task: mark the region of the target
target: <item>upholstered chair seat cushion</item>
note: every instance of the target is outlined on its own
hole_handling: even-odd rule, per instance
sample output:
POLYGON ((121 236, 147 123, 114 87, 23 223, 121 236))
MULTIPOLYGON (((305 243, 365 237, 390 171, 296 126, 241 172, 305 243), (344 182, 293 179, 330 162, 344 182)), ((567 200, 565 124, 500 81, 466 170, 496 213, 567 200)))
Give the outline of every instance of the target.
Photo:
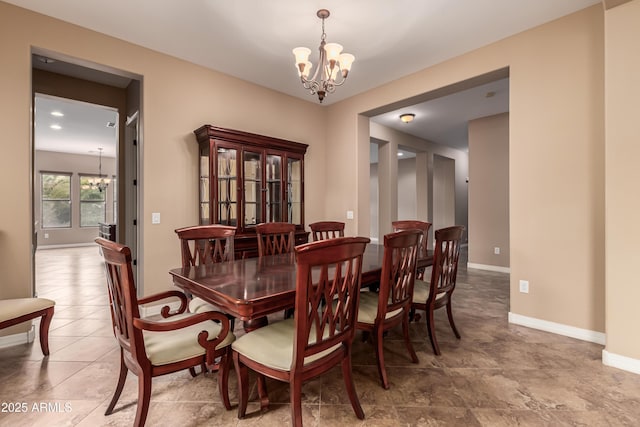
MULTIPOLYGON (((215 339, 220 332, 221 328, 220 324, 212 321, 207 321, 176 330, 159 332, 149 331, 143 331, 145 348, 148 357, 152 364, 157 366, 180 361, 205 354, 205 349, 199 344, 197 339, 200 332, 204 330, 208 332, 210 340, 215 339)), ((215 349, 220 349, 231 344, 235 339, 235 335, 230 331, 225 338, 215 349)), ((183 313, 159 321, 174 321, 192 316, 192 313, 183 313)))
MULTIPOLYGON (((419 303, 422 304, 426 303, 430 293, 430 282, 416 279, 414 285, 413 299, 411 300, 415 303, 419 303)), ((446 295, 445 293, 441 293, 436 296, 436 300, 445 297, 446 295)))
POLYGON ((220 309, 213 305, 198 297, 194 297, 189 303, 189 311, 192 313, 200 313, 210 311, 219 311, 220 309))
MULTIPOLYGON (((378 298, 379 294, 375 292, 364 291, 360 293, 360 299, 358 311, 358 317, 357 321, 360 323, 374 324, 378 309, 378 298)), ((386 313, 386 318, 392 318, 401 312, 402 308, 386 313)))
POLYGON ((55 305, 55 301, 43 298, 17 298, 13 299, 0 300, 0 322, 2 322, 20 317, 32 313, 52 307, 55 305))
MULTIPOLYGON (((293 350, 295 334, 295 322, 293 317, 285 320, 276 322, 250 332, 238 338, 232 345, 233 350, 259 363, 274 369, 286 371, 290 370, 293 357, 293 350)), ((340 344, 306 358, 305 365, 326 355, 338 348, 340 344)), ((315 337, 310 336, 309 344, 315 342, 315 337)))

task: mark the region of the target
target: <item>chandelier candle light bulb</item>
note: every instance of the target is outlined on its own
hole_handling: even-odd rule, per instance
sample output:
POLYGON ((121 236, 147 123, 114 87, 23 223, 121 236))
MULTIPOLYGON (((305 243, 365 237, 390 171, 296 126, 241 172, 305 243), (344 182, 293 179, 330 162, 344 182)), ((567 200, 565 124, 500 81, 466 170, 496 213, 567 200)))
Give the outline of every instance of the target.
POLYGON ((313 64, 309 61, 310 49, 305 47, 298 47, 292 50, 295 57, 295 64, 300 78, 304 88, 309 90, 311 94, 317 94, 320 104, 328 93, 333 93, 336 87, 344 84, 355 58, 353 54, 342 53, 343 46, 337 43, 326 43, 326 34, 324 28, 324 20, 329 17, 330 13, 327 9, 321 9, 317 11, 317 16, 322 19, 322 29, 321 42, 319 48, 319 54, 318 65, 312 77, 309 78, 313 64))

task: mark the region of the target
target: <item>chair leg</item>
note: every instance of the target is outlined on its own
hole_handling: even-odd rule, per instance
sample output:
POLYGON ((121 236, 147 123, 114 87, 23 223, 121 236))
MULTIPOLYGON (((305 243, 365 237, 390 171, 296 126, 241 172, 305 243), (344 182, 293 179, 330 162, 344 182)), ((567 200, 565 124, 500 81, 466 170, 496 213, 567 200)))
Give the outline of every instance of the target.
POLYGON ((229 373, 231 362, 231 350, 228 346, 227 349, 222 357, 220 361, 218 373, 218 387, 221 398, 224 405, 227 410, 231 410, 231 404, 230 404, 228 383, 229 377, 229 373))
POLYGON ((260 402, 260 407, 262 411, 268 409, 269 404, 269 400, 268 395, 265 376, 261 374, 258 374, 257 381, 258 394, 260 402))
POLYGON ((436 338, 435 331, 434 314, 434 310, 428 307, 427 306, 426 320, 427 324, 427 328, 431 344, 435 355, 441 355, 439 348, 436 338))
POLYGON ((120 360, 121 360, 119 377, 115 392, 109 405, 106 411, 105 410, 105 415, 109 415, 112 413, 115 406, 120 396, 126 381, 128 370, 125 364, 123 356, 123 351, 121 348, 120 353, 121 355, 120 360))
POLYGON ((301 395, 302 393, 302 380, 294 376, 290 382, 290 399, 292 422, 294 427, 303 427, 302 418, 301 395))
POLYGON ((239 353, 233 352, 233 360, 238 381, 238 418, 241 419, 245 417, 248 400, 248 369, 239 359, 239 353))
POLYGON ((142 372, 138 377, 138 400, 136 413, 136 417, 134 423, 134 427, 143 427, 145 424, 150 404, 151 390, 151 384, 152 378, 150 373, 142 372))
POLYGON ((357 395, 355 390, 355 386, 353 380, 352 370, 351 355, 351 349, 349 349, 346 357, 342 361, 342 370, 346 388, 352 407, 358 419, 364 419, 365 415, 363 410, 360 404, 359 399, 357 395))
POLYGON ((384 389, 389 389, 389 384, 386 371, 384 362, 383 341, 383 332, 382 328, 376 328, 371 335, 374 340, 374 344, 376 355, 377 365, 379 373, 380 378, 384 389))
POLYGON ((457 339, 461 339, 461 336, 457 329, 453 319, 452 310, 451 300, 450 299, 448 303, 446 306, 447 313, 450 325, 457 339))
POLYGON ((409 332, 409 317, 406 311, 403 317, 402 325, 404 341, 411 358, 412 363, 418 363, 419 360, 415 352, 410 339, 409 332))
POLYGON ((45 313, 42 317, 40 324, 40 343, 43 354, 47 356, 50 354, 48 342, 48 337, 50 324, 54 313, 54 307, 50 307, 45 313))

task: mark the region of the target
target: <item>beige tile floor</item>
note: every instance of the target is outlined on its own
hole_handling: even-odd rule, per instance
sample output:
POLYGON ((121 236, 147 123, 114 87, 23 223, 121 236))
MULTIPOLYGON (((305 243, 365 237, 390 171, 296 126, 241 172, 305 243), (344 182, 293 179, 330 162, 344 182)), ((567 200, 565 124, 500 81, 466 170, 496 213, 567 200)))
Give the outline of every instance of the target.
MULTIPOLYGON (((508 275, 461 268, 454 300, 455 317, 463 338, 458 342, 448 327, 445 312, 438 312, 436 320, 442 356, 432 355, 424 323, 411 323, 411 333, 420 363, 411 364, 401 345, 399 332, 392 332, 386 337, 385 352, 391 388, 385 391, 379 386, 372 347, 358 339, 354 345, 354 373, 356 388, 366 415, 365 421, 357 420, 348 402, 339 369, 324 377, 308 382, 303 388, 304 421, 306 426, 514 426, 640 426, 640 376, 601 365, 602 346, 506 323, 509 304, 508 275)), ((71 426, 132 425, 136 407, 137 380, 131 373, 114 415, 103 416, 115 386, 119 364, 119 353, 111 330, 103 272, 97 248, 40 250, 37 255, 38 295, 56 300, 56 311, 51 327, 51 356, 44 359, 37 342, 0 349, 0 400, 3 404, 26 403, 27 413, 0 413, 0 426, 71 426)), ((154 379, 147 426, 290 426, 287 386, 269 381, 270 409, 261 414, 255 401, 250 404, 247 419, 237 420, 235 408, 227 412, 219 401, 215 376, 192 377, 186 371, 154 379)), ((232 372, 231 399, 236 402, 236 380, 232 372)))

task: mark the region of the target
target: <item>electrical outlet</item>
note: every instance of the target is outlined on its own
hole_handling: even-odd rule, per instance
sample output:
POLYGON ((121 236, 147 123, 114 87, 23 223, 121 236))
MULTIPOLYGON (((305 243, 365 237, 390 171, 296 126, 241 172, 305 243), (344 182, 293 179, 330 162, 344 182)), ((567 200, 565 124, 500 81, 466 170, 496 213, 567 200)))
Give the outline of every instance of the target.
POLYGON ((347 219, 354 219, 354 212, 350 210, 346 212, 346 215, 347 219))
POLYGON ((152 213, 152 224, 160 224, 160 213, 152 213))
POLYGON ((44 238, 47 239, 49 238, 49 234, 48 233, 44 233, 44 238))
POLYGON ((499 255, 500 253, 500 248, 498 247, 494 247, 494 253, 495 255, 499 255))
POLYGON ((520 280, 519 283, 519 289, 521 293, 529 293, 529 282, 526 280, 520 280))

